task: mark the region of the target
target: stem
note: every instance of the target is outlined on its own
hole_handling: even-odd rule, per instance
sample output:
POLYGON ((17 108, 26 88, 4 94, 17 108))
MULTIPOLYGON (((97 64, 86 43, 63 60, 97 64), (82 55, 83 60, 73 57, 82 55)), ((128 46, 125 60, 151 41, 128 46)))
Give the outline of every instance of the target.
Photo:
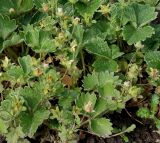
POLYGON ((81 50, 80 52, 81 56, 81 59, 83 70, 85 76, 85 64, 84 60, 83 51, 81 50))

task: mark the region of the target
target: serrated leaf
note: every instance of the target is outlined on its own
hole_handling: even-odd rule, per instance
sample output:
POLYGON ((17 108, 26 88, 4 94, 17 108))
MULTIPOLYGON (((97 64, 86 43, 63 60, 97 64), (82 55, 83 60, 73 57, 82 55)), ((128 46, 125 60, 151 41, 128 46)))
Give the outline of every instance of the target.
POLYGON ((115 84, 119 84, 120 82, 119 78, 118 76, 114 76, 114 73, 106 71, 104 72, 93 72, 92 74, 88 74, 84 79, 83 82, 83 86, 85 90, 91 90, 97 87, 102 87, 107 84, 110 83, 115 84))
POLYGON ((157 12, 155 12, 155 7, 151 7, 151 6, 146 4, 146 5, 139 4, 137 3, 133 3, 133 4, 132 6, 135 12, 136 18, 137 27, 141 27, 145 25, 155 19, 157 15, 157 12))
POLYGON ((130 0, 133 2, 145 2, 147 4, 151 4, 149 5, 155 6, 158 2, 160 0, 130 0))
POLYGON ((155 29, 155 33, 154 36, 153 34, 151 38, 147 38, 144 42, 143 45, 144 43, 144 48, 142 50, 143 52, 154 51, 158 50, 158 49, 160 45, 160 25, 158 24, 156 24, 156 26, 155 24, 153 28, 155 29))
POLYGON ((43 4, 47 3, 47 0, 34 0, 34 3, 37 8, 42 8, 43 4))
POLYGON ((0 9, 0 13, 5 14, 11 15, 14 14, 18 14, 31 10, 33 7, 33 0, 6 0, 8 1, 4 0, 1 0, 0 3, 0 4, 2 7, 2 9, 0 9), (11 9, 15 10, 12 12, 10 12, 10 8, 11 9))
POLYGON ((25 87, 24 89, 21 89, 20 94, 24 99, 26 103, 30 108, 32 110, 36 110, 37 109, 40 102, 41 102, 42 98, 41 92, 39 91, 42 91, 34 88, 25 87))
POLYGON ((7 127, 5 123, 1 118, 0 121, 0 133, 3 134, 7 133, 7 127))
POLYGON ((138 114, 136 115, 142 118, 147 118, 145 119, 149 118, 150 114, 150 113, 149 109, 145 107, 143 107, 139 108, 139 109, 136 114, 138 114))
POLYGON ((16 33, 13 33, 10 37, 3 42, 3 49, 0 50, 0 54, 5 48, 16 45, 22 42, 24 40, 20 37, 21 36, 16 33))
POLYGON ((22 127, 20 126, 16 126, 18 127, 11 127, 9 131, 6 135, 6 139, 7 143, 18 143, 19 138, 24 138, 25 135, 24 134, 22 130, 22 127))
POLYGON ((140 27, 137 29, 130 25, 126 25, 123 30, 123 36, 124 38, 128 43, 130 45, 137 43, 137 42, 147 40, 145 39, 152 36, 153 33, 154 35, 154 29, 150 26, 140 27))
POLYGON ((8 70, 7 72, 6 72, 9 77, 15 79, 16 80, 24 75, 24 73, 21 67, 19 66, 13 66, 9 69, 8 70))
POLYGON ((133 21, 131 22, 134 23, 136 22, 136 16, 134 12, 134 9, 129 5, 124 5, 120 3, 115 3, 111 8, 111 15, 112 21, 115 21, 123 26, 124 25, 126 25, 129 21, 133 21))
POLYGON ((134 25, 135 28, 142 27, 156 18, 157 14, 157 12, 155 12, 155 7, 151 7, 151 6, 147 4, 143 4, 133 3, 126 5, 119 3, 118 3, 113 6, 111 11, 112 19, 115 20, 122 25, 126 25, 129 22, 131 22, 133 26, 134 25))
POLYGON ((112 134, 112 130, 113 130, 112 124, 109 119, 102 118, 99 118, 91 120, 90 127, 91 127, 91 131, 101 137, 107 137, 112 134))
POLYGON ((43 123, 44 120, 48 119, 50 113, 49 110, 40 109, 38 110, 34 113, 34 116, 32 120, 32 124, 31 124, 28 136, 31 137, 32 137, 37 130, 39 126, 43 123))
POLYGON ((91 93, 87 93, 85 94, 81 94, 78 98, 76 102, 76 104, 80 109, 81 107, 84 111, 88 112, 92 112, 94 108, 97 98, 95 94, 94 93, 90 94, 91 93))
POLYGON ((33 136, 36 132, 38 128, 43 122, 44 120, 48 119, 50 113, 49 110, 41 109, 39 109, 35 111, 33 115, 32 115, 28 113, 26 113, 22 114, 21 119, 21 125, 23 129, 24 133, 30 137, 34 137, 33 136))
POLYGON ((7 0, 0 0, 0 4, 1 6, 0 10, 0 14, 9 14, 9 9, 11 8, 15 8, 15 6, 13 2, 14 1, 9 0, 5 1, 7 0))
POLYGON ((83 38, 84 30, 82 25, 77 25, 74 27, 73 34, 73 38, 74 36, 77 41, 79 45, 80 43, 81 45, 83 38))
POLYGON ((146 51, 145 56, 144 58, 148 66, 149 67, 154 68, 160 70, 160 57, 159 59, 160 55, 160 51, 149 51, 151 52, 147 52, 146 51))
POLYGON ((116 72, 118 69, 118 65, 116 61, 112 60, 108 60, 101 58, 99 58, 95 60, 93 64, 93 68, 94 67, 96 72, 98 72, 107 71, 107 70, 111 72, 116 72))
POLYGON ((123 52, 120 52, 120 50, 118 46, 116 45, 111 45, 112 55, 112 59, 116 59, 124 54, 123 52))
POLYGON ((30 26, 30 25, 26 27, 24 31, 25 37, 25 41, 28 46, 32 48, 32 50, 33 50, 37 53, 43 53, 54 52, 56 48, 54 40, 52 39, 48 32, 41 30, 43 29, 33 28, 33 26, 30 26))
POLYGON ((29 74, 31 72, 32 68, 32 58, 28 55, 23 57, 18 58, 18 61, 25 74, 29 74))
POLYGON ((86 42, 90 39, 95 37, 95 34, 98 38, 99 37, 103 39, 105 39, 106 35, 107 37, 108 31, 110 28, 109 27, 109 23, 108 25, 107 21, 98 21, 95 23, 87 29, 85 30, 84 35, 84 41, 86 42))
POLYGON ((30 10, 33 8, 33 0, 25 0, 21 1, 21 3, 20 0, 17 0, 16 11, 17 9, 18 13, 22 13, 30 10), (20 3, 19 5, 19 1, 20 3))
POLYGON ((150 110, 152 116, 153 116, 157 113, 158 109, 158 105, 160 101, 160 99, 158 95, 157 94, 153 94, 155 95, 152 95, 151 102, 151 106, 150 104, 151 108, 151 112, 150 110))
POLYGON ((85 77, 83 81, 83 86, 85 90, 90 90, 95 88, 98 83, 98 78, 96 73, 92 73, 92 75, 90 74, 85 77))
POLYGON ((102 98, 98 98, 95 105, 93 114, 91 115, 95 116, 98 115, 102 113, 106 110, 108 109, 108 105, 107 101, 102 98))
POLYGON ((86 42, 85 46, 87 51, 98 56, 108 59, 111 58, 111 51, 106 41, 105 42, 102 38, 98 37, 97 38, 93 38, 87 42, 86 42))
POLYGON ((93 14, 96 12, 99 7, 101 3, 101 0, 93 0, 91 1, 86 4, 82 3, 83 2, 76 3, 76 7, 79 14, 84 17, 88 16, 88 17, 92 18, 93 14))
POLYGON ((59 106, 60 106, 64 109, 70 108, 71 107, 71 103, 72 103, 74 98, 73 97, 73 96, 68 95, 66 96, 60 97, 59 102, 58 101, 59 106))
POLYGON ((10 20, 10 18, 6 16, 4 16, 0 14, 0 26, 1 32, 0 33, 0 37, 3 38, 4 41, 17 27, 16 22, 15 20, 10 20))

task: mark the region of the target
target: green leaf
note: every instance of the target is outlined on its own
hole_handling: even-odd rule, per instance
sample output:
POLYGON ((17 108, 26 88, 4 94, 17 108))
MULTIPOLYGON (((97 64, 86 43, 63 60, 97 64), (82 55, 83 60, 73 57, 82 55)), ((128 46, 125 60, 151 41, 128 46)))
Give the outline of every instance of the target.
POLYGON ((137 127, 135 126, 137 125, 133 124, 125 130, 125 133, 129 133, 133 131, 135 131, 133 130, 137 127))
POLYGON ((145 53, 145 57, 144 58, 149 68, 154 68, 160 70, 160 57, 159 59, 160 55, 160 51, 150 51, 145 53))
POLYGON ((112 124, 109 119, 101 118, 98 118, 91 120, 90 127, 91 127, 91 131, 101 137, 107 137, 112 134, 113 127, 112 129, 112 124))
POLYGON ((6 16, 4 16, 0 14, 0 26, 1 32, 0 33, 0 37, 3 38, 4 41, 17 27, 16 22, 15 20, 10 20, 10 18, 6 16))
POLYGON ((130 25, 126 25, 123 30, 123 36, 124 38, 128 43, 130 45, 137 43, 137 42, 147 40, 145 39, 152 36, 153 33, 154 35, 154 29, 150 26, 140 27, 137 29, 130 25))
POLYGON ((120 50, 118 46, 116 45, 111 45, 112 55, 112 59, 117 59, 117 58, 122 56, 124 53, 122 52, 120 52, 120 50))
POLYGON ((107 60, 102 58, 98 58, 98 60, 97 58, 93 64, 93 68, 94 67, 96 72, 108 71, 112 72, 116 72, 118 69, 118 65, 116 61, 114 60, 107 60))
POLYGON ((37 8, 42 8, 43 4, 47 3, 47 0, 34 0, 34 3, 37 8))
MULTIPOLYGON (((37 109, 39 104, 41 103, 42 99, 41 91, 42 89, 41 90, 39 89, 26 87, 23 89, 21 89, 20 94, 24 99, 26 104, 30 109, 31 110, 33 111, 37 109)), ((39 88, 41 88, 40 86, 39 88)))
POLYGON ((146 5, 139 4, 137 3, 133 3, 132 6, 134 10, 136 17, 136 19, 137 27, 141 27, 145 25, 153 20, 157 17, 157 12, 155 12, 155 7, 151 7, 151 6, 146 4, 146 5))
POLYGON ((98 82, 98 78, 97 74, 93 72, 91 76, 91 74, 89 74, 84 78, 83 82, 83 86, 85 90, 89 90, 93 89, 97 86, 98 82))
POLYGON ((32 50, 33 50, 37 53, 43 53, 54 52, 56 48, 55 43, 55 42, 51 37, 49 33, 50 32, 47 32, 37 28, 33 28, 33 26, 28 25, 25 29, 24 34, 25 32, 25 41, 28 46, 32 48, 32 50))
POLYGON ((8 1, 4 0, 0 0, 0 4, 1 6, 0 10, 0 14, 9 14, 9 9, 11 8, 15 8, 15 6, 12 0, 6 0, 8 1))
POLYGON ((41 109, 39 109, 35 111, 33 115, 32 115, 28 113, 26 113, 22 114, 21 119, 21 125, 24 132, 24 133, 30 137, 34 137, 33 136, 36 132, 38 128, 43 122, 44 120, 48 119, 50 113, 49 110, 41 109))
POLYGON ((96 37, 101 37, 99 38, 105 39, 108 33, 108 30, 110 30, 109 25, 107 22, 108 21, 97 21, 97 22, 93 24, 89 27, 87 27, 89 28, 85 30, 84 35, 84 41, 86 42, 90 39, 95 37, 96 34, 96 37))
POLYGON ((86 42, 85 46, 87 51, 90 53, 94 54, 100 57, 106 58, 107 59, 111 58, 111 51, 106 41, 105 42, 102 38, 96 37, 98 38, 93 38, 87 42, 86 42))
POLYGON ((160 129, 160 119, 155 118, 156 127, 159 129, 160 129))
POLYGON ((102 87, 107 84, 110 83, 114 84, 112 85, 117 84, 117 85, 122 81, 120 81, 118 76, 113 76, 115 75, 111 72, 106 71, 104 72, 93 72, 92 74, 88 74, 84 79, 83 82, 83 86, 85 90, 93 90, 93 89, 98 87, 102 87))
POLYGON ((18 14, 29 11, 30 10, 33 8, 33 0, 1 0, 0 3, 0 4, 2 7, 2 9, 0 9, 0 13, 5 14, 11 15, 14 14, 18 14), (14 12, 11 12, 11 8, 13 11, 14 12))
POLYGON ((93 116, 96 116, 102 113, 108 109, 108 105, 107 101, 102 98, 98 98, 95 105, 94 110, 96 112, 93 112, 93 116))
POLYGON ((25 137, 23 131, 22 132, 22 127, 20 126, 16 126, 18 127, 11 127, 9 131, 6 135, 6 139, 7 143, 18 143, 18 141, 20 138, 24 138, 25 137))
POLYGON ((29 74, 31 72, 32 68, 32 58, 28 55, 23 57, 18 58, 18 61, 23 70, 25 74, 29 74))
POLYGON ((13 33, 10 37, 3 42, 3 49, 0 50, 0 54, 5 48, 10 47, 16 45, 22 42, 24 40, 20 37, 21 36, 16 33, 13 33))
POLYGON ((15 79, 16 80, 24 75, 24 73, 21 67, 19 66, 12 66, 11 68, 7 70, 7 75, 11 78, 15 79))
POLYGON ((144 4, 133 3, 126 5, 128 4, 124 5, 123 3, 118 3, 114 5, 111 10, 111 14, 113 21, 116 20, 118 24, 121 24, 123 26, 127 24, 129 22, 131 22, 132 26, 133 24, 135 28, 142 27, 149 23, 157 17, 157 12, 155 12, 155 7, 151 7, 150 5, 144 4))
POLYGON ((96 12, 99 7, 101 3, 101 0, 93 0, 91 1, 86 4, 85 4, 81 2, 76 3, 76 7, 79 14, 84 17, 88 16, 88 17, 92 18, 94 13, 96 12))
POLYGON ((136 115, 142 118, 147 118, 145 119, 149 118, 150 114, 150 113, 149 109, 145 107, 143 107, 139 108, 139 109, 136 114, 138 114, 136 115))
POLYGON ((144 42, 143 45, 144 43, 144 48, 142 50, 143 52, 154 51, 158 50, 160 45, 160 25, 159 24, 155 24, 157 25, 154 25, 155 32, 154 36, 153 34, 151 38, 147 38, 144 42))
POLYGON ((16 11, 17 9, 18 13, 22 13, 30 10, 33 8, 33 0, 21 0, 23 1, 17 0, 16 7, 16 11))
POLYGON ((79 45, 80 43, 81 45, 83 38, 84 30, 82 25, 77 25, 74 27, 73 34, 73 38, 74 36, 77 41, 79 45))
POLYGON ((3 134, 7 133, 7 127, 5 122, 1 119, 0 120, 0 133, 3 134))
POLYGON ((157 113, 158 109, 158 105, 160 101, 160 99, 158 95, 157 94, 153 94, 155 95, 152 95, 151 102, 151 106, 150 104, 151 108, 151 112, 150 110, 152 116, 153 116, 157 113))
POLYGON ((88 112, 92 112, 94 108, 97 98, 95 94, 94 93, 90 94, 91 93, 87 93, 85 94, 81 94, 78 98, 76 102, 76 104, 80 109, 81 107, 84 111, 88 112))

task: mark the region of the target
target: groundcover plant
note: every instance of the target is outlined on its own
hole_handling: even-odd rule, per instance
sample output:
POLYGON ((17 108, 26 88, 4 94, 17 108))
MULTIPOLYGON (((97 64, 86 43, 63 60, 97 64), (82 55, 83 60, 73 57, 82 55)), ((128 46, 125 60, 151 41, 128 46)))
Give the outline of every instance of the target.
POLYGON ((128 103, 136 105, 138 109, 136 113, 140 120, 142 118, 153 120, 158 130, 160 126, 159 104, 160 100, 160 53, 159 49, 160 43, 160 26, 153 21, 157 18, 159 7, 159 0, 0 0, 0 132, 6 139, 7 143, 28 143, 28 138, 33 138, 37 134, 40 127, 55 131, 55 136, 54 141, 65 143, 77 142, 79 133, 81 130, 100 137, 107 138, 129 132, 133 131, 137 127, 133 124, 117 133, 113 124, 107 115, 122 111, 128 103), (146 92, 147 88, 153 89, 146 92), (148 102, 147 106, 144 101, 148 102))

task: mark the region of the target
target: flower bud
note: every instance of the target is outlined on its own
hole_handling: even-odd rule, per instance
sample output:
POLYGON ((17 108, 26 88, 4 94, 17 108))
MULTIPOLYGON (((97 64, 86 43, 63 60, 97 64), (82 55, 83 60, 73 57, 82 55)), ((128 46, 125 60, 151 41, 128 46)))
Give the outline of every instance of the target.
POLYGON ((9 11, 9 13, 15 13, 15 9, 14 8, 10 8, 9 11))

